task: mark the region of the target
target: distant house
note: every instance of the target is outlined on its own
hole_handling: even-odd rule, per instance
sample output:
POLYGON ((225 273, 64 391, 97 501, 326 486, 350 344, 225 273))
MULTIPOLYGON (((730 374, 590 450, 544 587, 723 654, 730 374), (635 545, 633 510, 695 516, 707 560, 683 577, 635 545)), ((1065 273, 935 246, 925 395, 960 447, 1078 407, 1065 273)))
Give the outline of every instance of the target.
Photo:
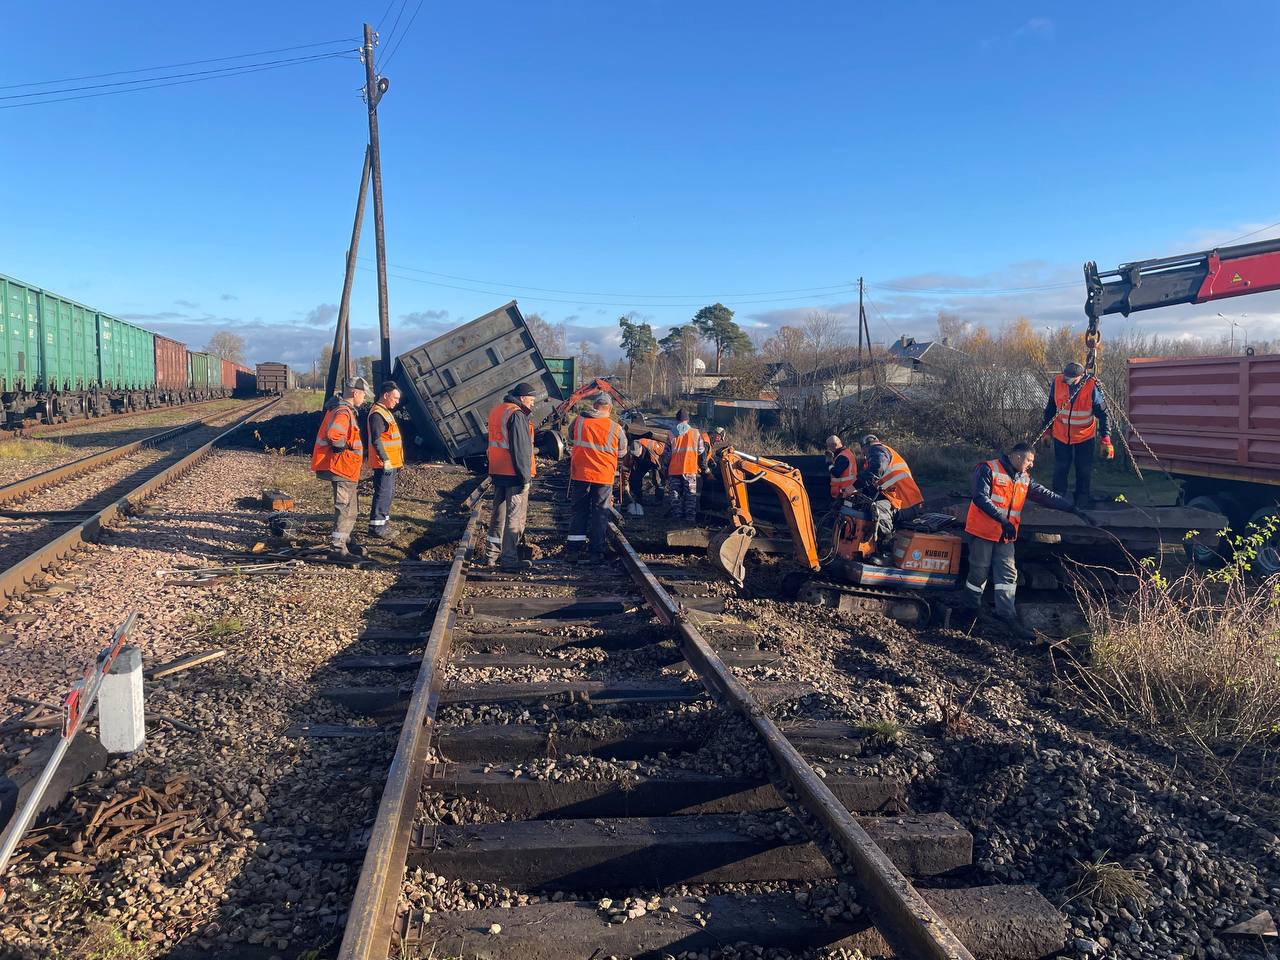
POLYGON ((969 359, 966 354, 950 346, 945 339, 922 341, 907 335, 903 335, 890 346, 888 351, 891 358, 910 369, 919 378, 938 373, 950 364, 969 359))
POLYGON ((859 388, 865 393, 878 387, 910 385, 913 371, 907 366, 880 358, 846 360, 803 374, 793 374, 778 385, 778 398, 785 407, 802 408, 811 405, 826 406, 859 395, 859 388))

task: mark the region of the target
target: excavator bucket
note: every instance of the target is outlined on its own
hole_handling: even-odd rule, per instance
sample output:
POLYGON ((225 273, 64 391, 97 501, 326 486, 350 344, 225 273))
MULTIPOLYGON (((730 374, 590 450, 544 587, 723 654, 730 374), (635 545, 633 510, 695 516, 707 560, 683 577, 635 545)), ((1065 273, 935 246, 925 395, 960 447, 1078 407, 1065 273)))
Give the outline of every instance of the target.
POLYGON ((748 525, 726 527, 713 536, 708 548, 708 559, 740 587, 745 583, 745 559, 756 533, 754 526, 748 525))

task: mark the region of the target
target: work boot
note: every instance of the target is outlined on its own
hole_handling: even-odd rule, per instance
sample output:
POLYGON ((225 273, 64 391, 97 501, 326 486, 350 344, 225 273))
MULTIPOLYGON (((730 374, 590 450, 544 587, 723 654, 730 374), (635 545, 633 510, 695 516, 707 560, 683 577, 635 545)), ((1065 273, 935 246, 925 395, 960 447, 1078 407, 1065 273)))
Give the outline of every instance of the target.
POLYGON ((1012 636, 1018 639, 1026 641, 1032 641, 1036 639, 1036 633, 1026 626, 1018 615, 1010 617, 1005 615, 997 614, 997 618, 1005 627, 1012 636))
POLYGON ((585 558, 585 562, 589 564, 596 564, 603 563, 607 559, 603 550, 596 549, 588 552, 585 558))
POLYGON ((498 563, 498 569, 505 571, 513 571, 524 572, 532 569, 533 565, 532 560, 522 559, 514 560, 503 560, 498 563))
POLYGON ((566 545, 563 552, 562 557, 564 561, 570 564, 577 564, 582 562, 585 551, 584 545, 580 542, 575 541, 566 545))
POLYGON ((365 551, 362 545, 354 541, 349 541, 346 548, 349 553, 357 557, 365 557, 365 551))
POLYGON ((331 543, 329 546, 329 554, 334 557, 345 558, 351 555, 346 543, 331 543))
POLYGON ((387 540, 394 539, 395 533, 395 529, 389 523, 380 525, 372 525, 368 527, 368 537, 387 540))

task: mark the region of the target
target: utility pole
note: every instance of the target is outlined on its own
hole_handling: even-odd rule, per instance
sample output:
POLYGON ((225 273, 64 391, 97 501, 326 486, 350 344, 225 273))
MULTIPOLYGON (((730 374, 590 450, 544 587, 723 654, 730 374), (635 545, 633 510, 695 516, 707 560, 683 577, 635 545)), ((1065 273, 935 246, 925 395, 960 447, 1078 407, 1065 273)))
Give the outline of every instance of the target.
POLYGON ((863 302, 863 279, 861 276, 858 281, 859 295, 858 345, 857 362, 857 379, 858 401, 861 404, 863 387, 862 372, 863 346, 863 319, 864 315, 863 302))
POLYGON ((364 26, 364 42, 363 55, 366 73, 366 100, 368 108, 369 134, 369 150, 372 173, 380 335, 381 377, 385 379, 391 376, 391 360, 383 205, 377 108, 381 98, 389 86, 388 78, 375 76, 373 30, 367 22, 364 26))
POLYGON ((341 381, 350 376, 349 311, 361 231, 370 176, 371 162, 371 151, 367 146, 366 150, 352 233, 352 237, 347 256, 344 280, 330 362, 325 385, 326 400, 341 389, 341 381))

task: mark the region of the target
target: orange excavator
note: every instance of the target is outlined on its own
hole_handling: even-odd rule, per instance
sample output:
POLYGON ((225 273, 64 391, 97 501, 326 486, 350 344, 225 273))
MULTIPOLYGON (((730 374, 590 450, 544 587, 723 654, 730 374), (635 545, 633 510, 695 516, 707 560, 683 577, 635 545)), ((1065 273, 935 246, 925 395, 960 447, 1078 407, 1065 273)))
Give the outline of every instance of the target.
POLYGON ((746 582, 746 556, 757 534, 746 488, 754 483, 764 483, 774 491, 791 536, 795 560, 808 571, 794 587, 799 599, 840 608, 880 612, 907 622, 925 623, 933 613, 922 591, 951 590, 957 586, 962 550, 961 536, 943 531, 956 521, 948 514, 925 514, 894 532, 890 558, 879 557, 869 502, 859 496, 840 502, 829 541, 820 540, 800 470, 784 462, 750 454, 726 446, 717 452, 717 461, 730 509, 730 524, 713 536, 708 549, 709 560, 740 587, 746 582))
POLYGON ((619 410, 620 418, 624 423, 635 420, 643 423, 643 418, 638 408, 630 398, 607 378, 597 378, 580 386, 556 406, 543 422, 542 427, 548 429, 557 429, 569 419, 569 415, 577 404, 603 393, 609 396, 619 410))

